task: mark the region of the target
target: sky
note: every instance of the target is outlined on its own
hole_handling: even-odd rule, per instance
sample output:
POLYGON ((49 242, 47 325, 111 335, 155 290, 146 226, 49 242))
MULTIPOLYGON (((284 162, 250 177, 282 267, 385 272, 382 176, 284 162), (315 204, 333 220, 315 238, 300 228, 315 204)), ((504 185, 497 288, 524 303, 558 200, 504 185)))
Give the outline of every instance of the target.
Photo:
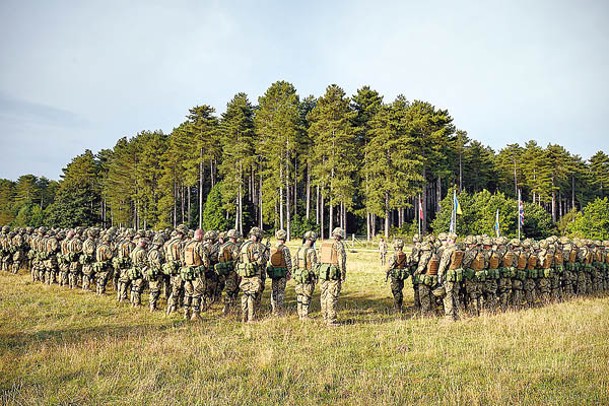
POLYGON ((0 5, 0 177, 15 180, 26 173, 58 180, 66 164, 86 150, 111 149, 122 136, 131 137, 142 131, 160 129, 167 133, 184 121, 189 108, 204 104, 213 106, 219 116, 236 93, 245 92, 254 104, 272 83, 282 79, 293 83, 301 97, 323 95, 328 84, 339 84, 350 96, 366 84, 379 92, 388 103, 401 93, 409 100, 423 100, 450 112, 457 128, 497 151, 511 143, 524 143, 534 138, 542 147, 554 142, 586 160, 599 150, 609 153, 609 141, 604 122, 609 116, 609 3, 601 0, 408 1, 323 1, 87 0, 1 0, 0 5))

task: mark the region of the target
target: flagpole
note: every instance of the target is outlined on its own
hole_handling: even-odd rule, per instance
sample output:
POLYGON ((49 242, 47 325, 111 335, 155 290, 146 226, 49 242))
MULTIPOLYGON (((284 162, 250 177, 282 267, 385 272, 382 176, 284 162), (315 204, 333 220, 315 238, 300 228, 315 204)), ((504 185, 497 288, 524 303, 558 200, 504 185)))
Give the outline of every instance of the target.
POLYGON ((422 205, 421 196, 419 193, 418 202, 419 207, 418 214, 418 230, 419 238, 420 240, 422 236, 421 233, 421 221, 422 205))

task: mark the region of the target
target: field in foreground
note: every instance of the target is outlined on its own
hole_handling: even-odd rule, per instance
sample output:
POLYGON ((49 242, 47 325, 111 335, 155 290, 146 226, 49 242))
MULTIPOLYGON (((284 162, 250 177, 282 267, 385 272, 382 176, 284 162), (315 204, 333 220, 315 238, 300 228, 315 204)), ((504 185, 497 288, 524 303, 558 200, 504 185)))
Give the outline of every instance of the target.
MULTIPOLYGON (((314 300, 312 321, 302 323, 296 318, 292 281, 288 285, 290 316, 275 318, 266 315, 256 324, 242 326, 235 317, 222 319, 219 306, 212 308, 198 325, 184 322, 179 317, 116 305, 111 291, 106 297, 31 282, 26 274, 15 276, 0 271, 0 404, 324 404, 404 404, 421 403, 448 404, 609 404, 609 298, 587 298, 525 311, 483 316, 445 325, 440 318, 411 319, 408 313, 402 317, 390 313, 391 295, 374 253, 349 253, 349 275, 340 300, 341 327, 327 328, 319 321, 318 291, 314 300)), ((407 288, 406 303, 412 305, 412 292, 407 288)), ((268 280, 264 306, 268 307, 268 280)))

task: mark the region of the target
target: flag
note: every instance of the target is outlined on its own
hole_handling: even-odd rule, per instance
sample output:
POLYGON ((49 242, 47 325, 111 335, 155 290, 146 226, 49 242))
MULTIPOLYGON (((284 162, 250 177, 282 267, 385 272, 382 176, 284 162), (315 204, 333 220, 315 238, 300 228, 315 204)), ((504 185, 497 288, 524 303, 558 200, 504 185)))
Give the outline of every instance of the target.
POLYGON ((422 202, 421 196, 419 194, 419 219, 422 220, 424 219, 424 215, 423 211, 422 202))
POLYGON ((498 237, 500 236, 500 232, 499 215, 499 209, 497 209, 496 213, 496 217, 494 227, 495 233, 496 231, 496 236, 498 237))
POLYGON ((519 214, 519 218, 520 226, 524 226, 524 216, 525 216, 524 212, 524 208, 523 203, 521 199, 521 194, 519 189, 518 196, 519 214))
POLYGON ((461 208, 461 207, 457 198, 456 192, 456 188, 454 191, 454 211, 457 215, 461 215, 463 214, 461 208))

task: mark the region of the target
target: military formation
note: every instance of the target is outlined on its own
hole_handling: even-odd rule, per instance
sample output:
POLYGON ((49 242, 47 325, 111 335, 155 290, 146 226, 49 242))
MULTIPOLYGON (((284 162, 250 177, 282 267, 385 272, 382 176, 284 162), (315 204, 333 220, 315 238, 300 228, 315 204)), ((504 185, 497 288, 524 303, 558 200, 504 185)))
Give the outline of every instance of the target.
POLYGON ((334 229, 331 240, 322 242, 318 257, 315 245, 318 236, 312 231, 305 232, 301 246, 293 258, 286 244, 287 234, 283 229, 275 233, 277 243, 272 247, 268 240, 263 244, 263 232, 257 227, 253 227, 245 240, 234 228, 226 232, 190 230, 182 224, 175 229, 158 232, 111 228, 107 229, 77 227, 69 230, 59 230, 29 227, 12 229, 8 226, 2 227, 0 233, 0 256, 2 270, 16 273, 26 269, 34 282, 93 292, 98 295, 107 295, 107 285, 113 286, 116 301, 136 307, 142 306, 142 295, 147 288, 149 311, 182 312, 184 319, 197 321, 213 303, 220 303, 225 316, 238 312, 239 295, 242 322, 255 321, 261 305, 267 277, 271 279, 271 314, 276 315, 286 314, 285 295, 287 281, 292 278, 296 281, 297 310, 300 320, 308 319, 311 301, 316 284, 321 284, 321 308, 324 321, 330 326, 337 325, 337 305, 342 283, 346 276, 346 251, 343 243, 344 233, 340 228, 334 229), (160 307, 164 295, 165 309, 160 307))
POLYGON ((394 252, 389 261, 386 271, 394 299, 394 306, 397 311, 403 311, 403 297, 404 281, 411 276, 414 298, 414 307, 417 314, 424 316, 443 314, 447 321, 458 320, 461 314, 477 316, 483 311, 493 312, 534 307, 570 299, 576 296, 596 295, 609 291, 609 241, 598 241, 553 236, 541 241, 510 239, 503 237, 492 238, 488 236, 468 236, 458 243, 456 234, 440 233, 437 237, 428 234, 420 241, 417 235, 413 239, 414 248, 409 256, 404 251, 404 240, 394 240, 394 252))

